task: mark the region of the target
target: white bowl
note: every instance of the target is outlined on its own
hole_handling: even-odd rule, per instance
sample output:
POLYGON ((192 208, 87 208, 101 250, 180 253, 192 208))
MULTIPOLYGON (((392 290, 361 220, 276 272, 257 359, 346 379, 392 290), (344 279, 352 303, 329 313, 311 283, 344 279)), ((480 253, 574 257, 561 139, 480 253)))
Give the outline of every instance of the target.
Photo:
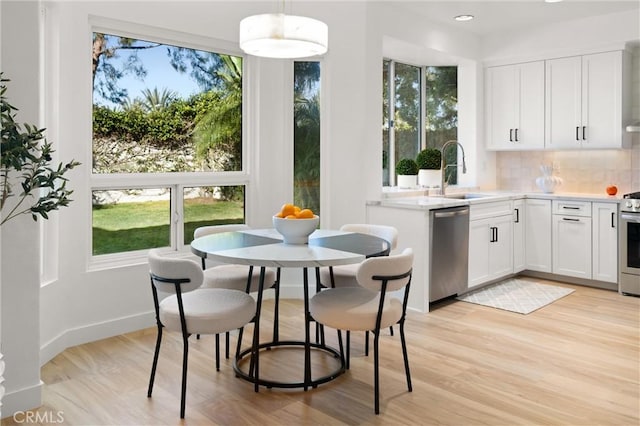
POLYGON ((307 244, 309 235, 313 233, 317 229, 319 222, 319 216, 315 215, 313 218, 305 219, 290 219, 280 218, 276 216, 273 216, 273 224, 275 229, 283 236, 285 244, 307 244))

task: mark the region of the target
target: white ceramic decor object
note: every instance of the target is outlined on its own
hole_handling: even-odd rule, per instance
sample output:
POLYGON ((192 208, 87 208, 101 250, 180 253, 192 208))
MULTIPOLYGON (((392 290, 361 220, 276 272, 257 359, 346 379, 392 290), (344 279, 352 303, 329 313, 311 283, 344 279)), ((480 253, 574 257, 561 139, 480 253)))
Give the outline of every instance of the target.
POLYGON ((553 175, 553 165, 541 165, 540 169, 543 175, 537 178, 536 179, 536 183, 539 188, 545 193, 553 193, 558 185, 559 186, 563 183, 561 178, 553 175))
POLYGON ((434 187, 440 185, 441 175, 441 170, 437 169, 420 169, 418 175, 418 182, 419 186, 424 187, 434 187))
POLYGON ((397 184, 399 188, 415 188, 417 185, 417 175, 398 175, 397 178, 397 184))

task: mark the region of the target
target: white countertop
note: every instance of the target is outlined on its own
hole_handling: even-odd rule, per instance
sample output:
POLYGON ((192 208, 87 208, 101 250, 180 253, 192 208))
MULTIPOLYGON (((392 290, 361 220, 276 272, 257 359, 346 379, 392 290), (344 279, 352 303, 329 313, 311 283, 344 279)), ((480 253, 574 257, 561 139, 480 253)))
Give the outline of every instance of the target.
MULTIPOLYGON (((367 205, 376 205, 390 207, 424 210, 429 210, 468 205, 480 204, 484 203, 528 198, 535 199, 559 199, 592 202, 604 202, 619 203, 622 195, 610 196, 603 194, 573 193, 558 193, 526 192, 504 191, 481 191, 477 190, 465 192, 476 195, 482 195, 482 197, 467 199, 448 198, 440 196, 428 196, 424 195, 424 191, 415 190, 402 193, 395 193, 390 197, 386 191, 383 199, 367 201, 367 205), (415 195, 422 193, 422 195, 415 195)), ((454 196, 461 193, 457 193, 453 192, 447 196, 454 196)))

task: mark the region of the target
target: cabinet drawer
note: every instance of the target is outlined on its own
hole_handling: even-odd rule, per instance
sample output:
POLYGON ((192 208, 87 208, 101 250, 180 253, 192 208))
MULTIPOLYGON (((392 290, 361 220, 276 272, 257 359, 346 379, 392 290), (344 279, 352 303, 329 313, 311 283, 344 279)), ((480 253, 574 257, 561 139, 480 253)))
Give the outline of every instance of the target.
POLYGON ((553 214, 557 214, 574 216, 578 216, 591 217, 591 203, 589 202, 578 201, 558 200, 553 200, 552 205, 553 214))
POLYGON ((511 201, 502 201, 498 202, 481 203, 470 205, 470 220, 477 220, 505 215, 512 215, 513 211, 511 207, 511 201))

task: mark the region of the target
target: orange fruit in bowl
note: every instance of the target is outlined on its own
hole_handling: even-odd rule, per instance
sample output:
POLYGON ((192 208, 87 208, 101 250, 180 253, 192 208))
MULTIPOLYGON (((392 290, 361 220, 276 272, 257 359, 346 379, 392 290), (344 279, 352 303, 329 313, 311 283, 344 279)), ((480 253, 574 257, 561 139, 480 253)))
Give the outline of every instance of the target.
POLYGON ((296 216, 297 218, 302 219, 309 219, 314 217, 314 214, 312 210, 308 209, 302 209, 296 216))
POLYGON ((286 217, 291 215, 295 215, 295 207, 293 204, 287 203, 282 206, 279 217, 286 218, 286 217))

